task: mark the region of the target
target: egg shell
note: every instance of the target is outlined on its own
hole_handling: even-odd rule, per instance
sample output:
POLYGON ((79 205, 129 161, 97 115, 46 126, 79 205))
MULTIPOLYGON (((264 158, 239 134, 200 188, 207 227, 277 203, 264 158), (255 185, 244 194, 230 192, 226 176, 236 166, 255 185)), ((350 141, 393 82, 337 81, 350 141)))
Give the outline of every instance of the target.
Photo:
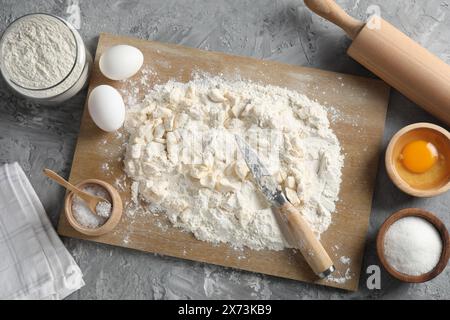
POLYGON ((112 80, 124 80, 131 77, 136 74, 143 65, 144 57, 141 51, 133 46, 125 45, 117 45, 107 49, 101 56, 99 62, 99 66, 101 71, 104 76, 112 80))
POLYGON ((112 132, 118 129, 123 125, 125 118, 125 106, 121 95, 116 89, 108 85, 100 85, 93 89, 90 94, 88 100, 88 108, 90 116, 96 125, 101 129, 107 132, 112 132))

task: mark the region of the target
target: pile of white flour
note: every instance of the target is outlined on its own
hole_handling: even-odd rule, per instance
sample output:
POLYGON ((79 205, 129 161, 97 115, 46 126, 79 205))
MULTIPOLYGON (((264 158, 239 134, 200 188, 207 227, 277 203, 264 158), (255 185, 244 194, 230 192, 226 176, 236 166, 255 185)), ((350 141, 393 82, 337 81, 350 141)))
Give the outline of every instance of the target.
POLYGON ((263 86, 244 81, 227 81, 220 78, 203 76, 186 83, 171 82, 157 86, 149 92, 142 103, 128 110, 125 127, 130 136, 124 161, 126 174, 134 181, 132 187, 134 201, 142 201, 151 207, 157 205, 164 208, 171 222, 176 226, 193 233, 196 238, 214 243, 225 242, 239 248, 280 250, 290 246, 283 237, 268 202, 260 194, 235 143, 234 134, 240 135, 258 152, 259 156, 282 187, 288 198, 300 211, 318 235, 325 231, 330 224, 340 188, 343 158, 338 140, 330 128, 325 108, 296 92, 273 86, 263 86))

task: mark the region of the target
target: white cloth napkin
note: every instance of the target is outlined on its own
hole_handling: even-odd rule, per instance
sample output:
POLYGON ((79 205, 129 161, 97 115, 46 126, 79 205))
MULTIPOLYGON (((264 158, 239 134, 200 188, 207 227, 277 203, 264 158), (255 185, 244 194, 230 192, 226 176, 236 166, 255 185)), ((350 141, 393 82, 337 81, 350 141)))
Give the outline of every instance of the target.
POLYGON ((0 166, 0 299, 62 299, 83 286, 82 272, 55 232, 37 195, 19 164, 15 163, 0 166))

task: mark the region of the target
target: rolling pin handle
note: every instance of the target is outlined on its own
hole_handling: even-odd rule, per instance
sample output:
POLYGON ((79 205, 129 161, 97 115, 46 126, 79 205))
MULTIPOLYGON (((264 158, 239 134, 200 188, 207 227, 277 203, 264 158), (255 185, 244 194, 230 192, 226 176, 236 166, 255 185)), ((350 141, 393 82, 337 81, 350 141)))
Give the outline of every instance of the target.
POLYGON ((356 38, 356 37, 363 27, 364 27, 365 23, 350 16, 339 6, 332 0, 304 0, 305 5, 311 10, 320 16, 333 23, 343 29, 352 40, 356 38))

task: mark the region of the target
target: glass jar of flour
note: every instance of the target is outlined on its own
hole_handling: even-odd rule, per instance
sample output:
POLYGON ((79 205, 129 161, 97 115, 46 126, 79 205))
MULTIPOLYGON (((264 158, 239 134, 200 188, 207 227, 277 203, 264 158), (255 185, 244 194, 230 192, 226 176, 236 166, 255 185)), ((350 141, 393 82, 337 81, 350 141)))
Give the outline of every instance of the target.
POLYGON ((0 41, 0 71, 7 84, 17 93, 36 102, 52 104, 64 101, 72 97, 86 85, 92 66, 92 57, 86 49, 80 34, 73 26, 61 18, 48 14, 37 13, 23 16, 11 23, 4 32, 0 41))

